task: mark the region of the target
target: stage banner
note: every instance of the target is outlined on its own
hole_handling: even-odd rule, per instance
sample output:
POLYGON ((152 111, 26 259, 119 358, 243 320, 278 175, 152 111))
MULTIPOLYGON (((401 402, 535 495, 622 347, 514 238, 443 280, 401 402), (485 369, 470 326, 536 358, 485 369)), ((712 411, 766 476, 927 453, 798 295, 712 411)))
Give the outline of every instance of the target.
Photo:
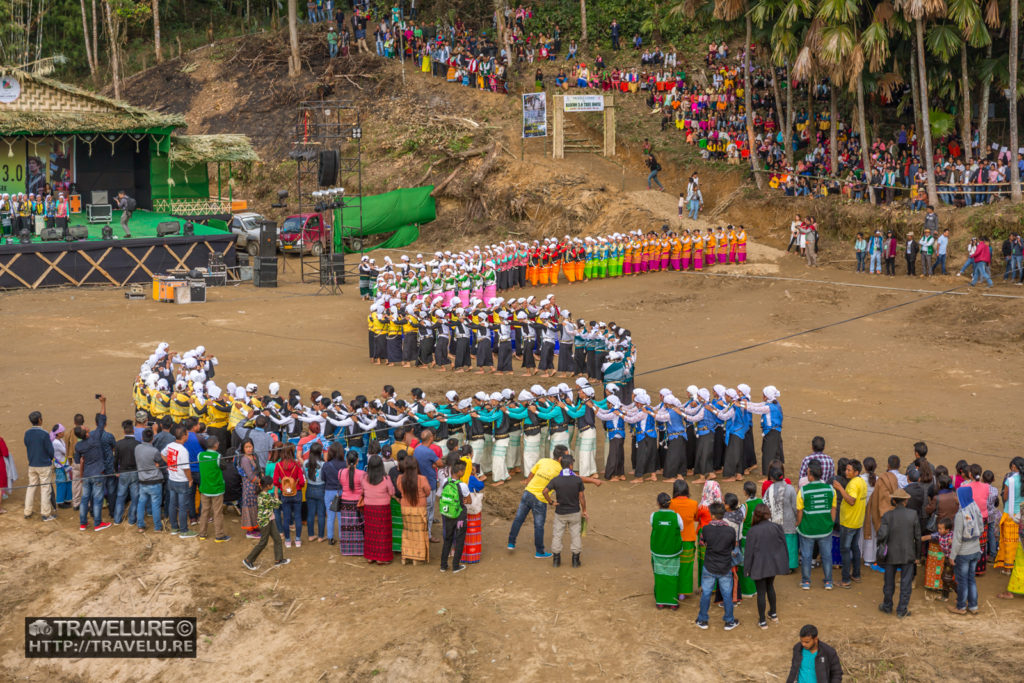
POLYGON ((25 173, 26 159, 26 142, 21 138, 2 138, 0 143, 0 194, 8 194, 12 195, 26 192, 26 177, 25 173))
POLYGON ((0 139, 0 193, 14 194, 18 193, 45 194, 48 185, 54 199, 60 191, 68 194, 70 186, 75 180, 74 140, 70 137, 62 139, 55 137, 46 137, 30 146, 26 140, 19 138, 8 138, 0 139))
POLYGON ((523 120, 523 127, 522 138, 547 137, 546 102, 546 93, 540 92, 538 93, 528 93, 522 95, 523 120))
POLYGON ((564 112, 568 113, 587 112, 604 111, 604 95, 565 95, 563 99, 564 103, 564 112))

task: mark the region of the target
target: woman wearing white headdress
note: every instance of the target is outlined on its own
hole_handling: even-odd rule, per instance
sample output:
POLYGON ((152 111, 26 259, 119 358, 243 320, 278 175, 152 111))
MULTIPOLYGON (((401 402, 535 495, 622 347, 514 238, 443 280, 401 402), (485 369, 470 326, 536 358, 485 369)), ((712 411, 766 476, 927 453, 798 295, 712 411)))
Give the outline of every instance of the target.
POLYGON ((762 471, 767 477, 767 469, 772 460, 777 459, 784 462, 783 444, 781 431, 783 422, 783 412, 778 400, 781 394, 775 386, 769 385, 764 388, 763 393, 764 401, 759 403, 744 400, 740 405, 751 413, 761 415, 762 443, 762 471))

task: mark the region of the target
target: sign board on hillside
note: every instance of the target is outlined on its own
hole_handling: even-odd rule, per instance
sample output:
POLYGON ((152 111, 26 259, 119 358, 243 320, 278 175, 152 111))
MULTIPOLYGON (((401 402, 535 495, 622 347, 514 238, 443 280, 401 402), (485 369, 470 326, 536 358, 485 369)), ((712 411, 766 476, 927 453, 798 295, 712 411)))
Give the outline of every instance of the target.
POLYGON ((563 105, 565 113, 588 112, 604 111, 605 107, 604 99, 604 95, 565 95, 563 105))
POLYGON ((546 92, 522 94, 523 122, 522 138, 547 137, 547 132, 546 92))

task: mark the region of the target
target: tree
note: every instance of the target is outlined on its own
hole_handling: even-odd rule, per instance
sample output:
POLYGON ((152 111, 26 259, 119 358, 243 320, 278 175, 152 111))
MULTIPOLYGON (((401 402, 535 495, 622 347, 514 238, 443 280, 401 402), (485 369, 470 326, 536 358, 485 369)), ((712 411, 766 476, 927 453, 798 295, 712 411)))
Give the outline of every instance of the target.
POLYGON ((301 66, 297 30, 297 0, 288 0, 287 8, 288 14, 288 26, 290 45, 290 54, 288 64, 288 72, 290 77, 298 76, 301 70, 301 66))
POLYGON ((154 47, 157 64, 162 63, 163 57, 161 46, 160 20, 159 13, 159 0, 152 0, 153 32, 154 30, 154 47))
POLYGON ((587 17, 586 0, 580 0, 581 33, 580 38, 580 44, 586 44, 587 40, 587 17))
POLYGON ((95 82, 97 75, 97 64, 93 54, 92 48, 89 37, 89 24, 87 16, 85 0, 80 0, 83 32, 87 63, 90 71, 90 75, 95 82))
POLYGON ((1020 174, 1017 156, 1019 147, 1018 130, 1018 117, 1017 104, 1019 92, 1018 81, 1019 21, 1019 0, 1010 0, 1009 94, 1010 156, 1010 166, 1011 199, 1012 203, 1021 203, 1022 195, 1020 184, 1020 174))
POLYGON ((104 0, 103 4, 105 24, 107 28, 108 46, 113 91, 115 99, 121 99, 120 37, 123 22, 118 14, 111 6, 111 0, 104 0))

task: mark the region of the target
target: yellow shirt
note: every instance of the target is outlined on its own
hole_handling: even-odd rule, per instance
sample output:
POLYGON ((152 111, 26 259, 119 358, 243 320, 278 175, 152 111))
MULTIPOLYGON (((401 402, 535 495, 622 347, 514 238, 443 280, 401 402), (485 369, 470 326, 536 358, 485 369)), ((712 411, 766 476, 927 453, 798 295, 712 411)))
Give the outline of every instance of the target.
POLYGON ((865 518, 867 491, 867 484, 863 478, 857 476, 848 482, 846 489, 847 494, 856 500, 852 506, 843 500, 839 514, 840 525, 848 528, 855 529, 863 527, 865 518))
POLYGON ((526 490, 535 496, 541 503, 546 503, 542 493, 549 481, 560 474, 562 470, 561 464, 557 461, 551 458, 541 458, 531 470, 532 477, 526 486, 526 490))

